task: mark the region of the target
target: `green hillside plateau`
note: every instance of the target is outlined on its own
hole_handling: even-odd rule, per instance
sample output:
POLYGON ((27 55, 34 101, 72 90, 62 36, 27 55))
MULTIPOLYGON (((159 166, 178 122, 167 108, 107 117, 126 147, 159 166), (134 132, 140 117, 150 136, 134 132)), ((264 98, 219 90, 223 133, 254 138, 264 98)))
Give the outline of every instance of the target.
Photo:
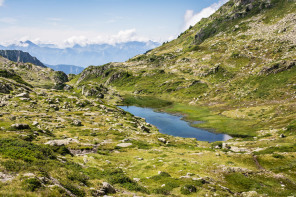
POLYGON ((0 196, 46 196, 50 197, 63 196, 79 197, 90 196, 233 196, 249 197, 258 196, 296 196, 296 82, 296 0, 230 0, 210 17, 189 28, 176 39, 148 52, 121 63, 111 63, 101 66, 90 66, 77 76, 65 74, 28 63, 16 63, 0 57, 0 196), (233 138, 227 141, 211 143, 190 138, 184 138, 161 134, 156 127, 142 119, 120 109, 115 105, 135 105, 154 108, 160 111, 183 114, 192 122, 199 121, 198 127, 206 128, 216 132, 230 134, 233 138))

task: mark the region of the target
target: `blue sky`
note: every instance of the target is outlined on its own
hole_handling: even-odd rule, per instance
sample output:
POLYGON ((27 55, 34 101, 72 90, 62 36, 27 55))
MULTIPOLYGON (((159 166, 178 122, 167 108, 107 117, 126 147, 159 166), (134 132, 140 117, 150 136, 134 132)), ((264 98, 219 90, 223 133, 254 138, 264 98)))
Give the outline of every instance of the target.
POLYGON ((162 42, 174 38, 183 31, 190 25, 194 24, 202 17, 206 17, 228 0, 0 0, 0 44, 5 44, 21 40, 31 40, 38 43, 53 43, 61 46, 66 45, 94 43, 109 43, 124 42, 133 40, 144 41, 150 40, 162 42))

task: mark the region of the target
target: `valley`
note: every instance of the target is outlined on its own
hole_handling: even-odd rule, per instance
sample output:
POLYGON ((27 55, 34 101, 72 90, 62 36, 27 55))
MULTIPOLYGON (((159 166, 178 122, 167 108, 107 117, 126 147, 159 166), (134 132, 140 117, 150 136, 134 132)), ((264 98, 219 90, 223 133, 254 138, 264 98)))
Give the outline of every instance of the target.
POLYGON ((32 63, 15 61, 0 56, 0 196, 184 196, 296 196, 296 190, 296 55, 296 22, 296 0, 230 0, 211 16, 192 26, 177 38, 141 55, 136 56, 125 62, 110 63, 100 66, 89 66, 77 75, 69 74, 36 65, 32 63), (169 114, 181 116, 194 127, 232 138, 212 140, 163 134, 150 120, 133 115, 137 109, 154 116, 159 112, 176 123, 180 118, 169 114), (130 109, 118 106, 134 106, 130 109))

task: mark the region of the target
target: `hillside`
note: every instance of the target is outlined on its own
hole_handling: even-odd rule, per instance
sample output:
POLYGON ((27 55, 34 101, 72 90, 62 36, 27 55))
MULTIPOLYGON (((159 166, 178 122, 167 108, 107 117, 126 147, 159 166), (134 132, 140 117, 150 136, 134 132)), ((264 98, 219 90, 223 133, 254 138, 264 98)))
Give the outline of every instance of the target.
POLYGON ((294 0, 230 0, 209 18, 203 20, 183 33, 178 38, 151 51, 121 63, 109 63, 102 66, 90 66, 69 82, 65 73, 55 71, 28 63, 13 62, 5 58, 0 57, 0 196, 69 196, 73 197, 96 196, 235 196, 243 197, 272 196, 296 196, 296 121, 295 35, 296 27, 296 4, 294 0), (209 142, 161 134, 156 127, 146 122, 143 118, 137 117, 117 107, 118 104, 154 107, 159 111, 164 111, 176 114, 185 114, 191 123, 214 132, 230 134, 233 138, 226 141, 209 142))
POLYGON ((1 72, 6 73, 12 73, 7 75, 3 75, 4 77, 7 76, 6 78, 10 78, 14 79, 14 75, 15 76, 19 77, 22 81, 26 81, 26 83, 33 87, 52 88, 62 89, 65 85, 64 83, 68 81, 68 78, 66 74, 60 71, 55 71, 51 69, 46 67, 42 67, 38 65, 35 65, 31 63, 27 63, 15 62, 9 60, 3 57, 0 57, 0 68, 1 72))
POLYGON ((31 63, 35 65, 37 65, 41 67, 46 67, 44 64, 39 61, 36 57, 32 57, 29 53, 18 50, 0 50, 0 56, 1 56, 15 62, 27 63, 31 63))

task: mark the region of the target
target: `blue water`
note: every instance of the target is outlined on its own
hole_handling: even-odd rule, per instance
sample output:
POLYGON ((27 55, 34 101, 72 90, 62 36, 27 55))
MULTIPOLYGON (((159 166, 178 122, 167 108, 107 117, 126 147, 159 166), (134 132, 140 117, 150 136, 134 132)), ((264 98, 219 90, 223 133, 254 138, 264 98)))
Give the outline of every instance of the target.
POLYGON ((195 138, 200 141, 206 141, 210 142, 221 141, 225 141, 232 138, 230 135, 224 134, 219 134, 213 133, 203 129, 192 127, 189 122, 182 120, 182 116, 173 115, 166 113, 153 111, 153 109, 149 108, 145 108, 133 106, 118 106, 122 109, 133 114, 133 115, 145 118, 147 122, 157 127, 161 133, 170 135, 175 136, 189 138, 195 138))

